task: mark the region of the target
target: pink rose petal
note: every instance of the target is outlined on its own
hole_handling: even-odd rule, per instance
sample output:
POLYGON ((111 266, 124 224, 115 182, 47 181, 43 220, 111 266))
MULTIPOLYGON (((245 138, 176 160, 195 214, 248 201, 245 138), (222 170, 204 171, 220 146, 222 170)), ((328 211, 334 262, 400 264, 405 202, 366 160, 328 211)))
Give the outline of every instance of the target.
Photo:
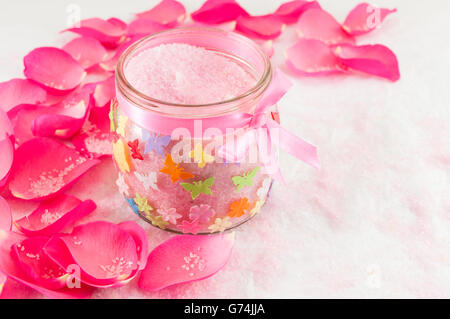
POLYGON ((218 24, 235 20, 240 16, 248 16, 249 14, 234 0, 207 0, 199 9, 191 14, 191 18, 195 21, 204 23, 209 24, 218 24))
POLYGON ((40 108, 45 113, 35 118, 32 124, 32 132, 35 136, 48 137, 70 138, 79 131, 85 122, 92 104, 91 95, 88 89, 83 89, 73 93, 60 103, 52 107, 40 108))
POLYGON ((342 68, 338 58, 333 54, 333 50, 327 45, 319 40, 309 39, 300 39, 296 44, 288 49, 286 53, 286 65, 288 69, 297 74, 304 75, 318 75, 341 72, 342 68))
POLYGON ((377 44, 375 45, 366 45, 360 46, 344 45, 334 46, 334 52, 341 63, 350 69, 374 75, 394 81, 397 81, 400 77, 398 62, 395 54, 388 48, 382 45, 377 44))
POLYGON ((133 238, 135 242, 137 250, 138 258, 139 269, 141 270, 145 268, 147 261, 149 251, 147 235, 143 228, 134 222, 130 221, 119 223, 118 226, 129 233, 133 238))
POLYGON ((0 109, 0 164, 0 188, 2 188, 6 183, 10 173, 11 168, 13 163, 15 150, 14 149, 14 144, 15 138, 13 135, 13 130, 12 125, 10 121, 4 111, 0 109))
MULTIPOLYGON (((139 272, 139 258, 137 246, 135 238, 141 238, 139 234, 133 230, 133 235, 127 232, 129 225, 121 226, 107 222, 101 221, 81 225, 75 228, 71 234, 52 237, 44 248, 47 254, 60 266, 65 269, 70 265, 76 264, 80 267, 81 277, 81 281, 91 286, 100 287, 114 287, 123 285, 130 281, 139 272)), ((140 250, 143 247, 141 242, 140 250)))
POLYGON ((5 282, 6 284, 7 276, 5 274, 0 271, 0 298, 2 295, 3 289, 5 282))
POLYGON ((19 234, 12 232, 7 232, 0 230, 0 271, 7 275, 11 279, 32 288, 50 298, 64 299, 73 298, 89 298, 92 294, 94 288, 81 284, 79 288, 76 287, 72 288, 65 287, 61 289, 55 290, 49 289, 44 287, 27 274, 23 270, 19 262, 15 259, 11 248, 16 244, 26 239, 25 237, 19 234))
MULTIPOLYGON (((221 29, 225 31, 233 32, 235 29, 236 25, 236 21, 231 21, 222 23, 219 24, 215 24, 214 27, 215 28, 221 29)), ((194 22, 196 21, 189 23, 185 24, 185 26, 206 27, 211 27, 211 25, 206 23, 198 22, 194 22)))
POLYGON ((30 105, 26 104, 17 106, 8 112, 8 116, 11 120, 15 133, 15 141, 17 145, 20 145, 36 136, 44 136, 64 138, 69 138, 79 131, 85 122, 91 108, 92 102, 90 94, 91 90, 84 86, 83 89, 75 92, 67 96, 63 100, 52 106, 36 105, 30 105))
MULTIPOLYGON (((100 65, 101 64, 98 64, 88 69, 87 74, 85 78, 82 83, 84 89, 85 88, 89 86, 93 86, 91 92, 93 93, 96 85, 106 80, 111 77, 112 73, 111 71, 107 71, 103 69, 100 65)), ((105 61, 109 60, 110 59, 110 55, 109 54, 105 61)))
POLYGON ((58 94, 61 93, 66 93, 74 89, 79 85, 86 74, 82 66, 69 54, 61 49, 50 47, 42 47, 33 50, 28 55, 24 57, 24 63, 25 67, 24 72, 25 76, 29 79, 37 82, 43 86, 52 93, 58 94))
POLYGON ((147 11, 137 14, 137 17, 151 20, 167 27, 174 27, 184 21, 186 15, 186 11, 184 7, 180 2, 173 0, 162 0, 161 2, 151 9, 147 11))
POLYGON ((310 9, 302 14, 296 26, 297 32, 300 38, 321 40, 327 44, 354 43, 354 38, 346 33, 341 27, 334 17, 327 12, 321 9, 310 9))
POLYGON ((0 151, 2 155, 0 159, 0 188, 1 188, 5 186, 10 174, 12 165, 14 160, 14 146, 11 141, 11 140, 7 138, 0 141, 0 151))
POLYGON ((9 206, 9 205, 4 198, 0 196, 0 230, 5 230, 10 231, 12 228, 12 217, 11 210, 9 206))
POLYGON ((126 25, 122 22, 121 24, 118 19, 114 18, 106 21, 102 19, 98 18, 91 18, 80 21, 80 27, 73 27, 63 31, 63 32, 68 31, 76 33, 82 36, 91 37, 96 39, 102 43, 105 46, 109 48, 114 48, 118 46, 124 39, 126 35, 126 25))
POLYGON ((292 24, 298 21, 299 18, 306 10, 316 8, 321 8, 318 2, 314 1, 295 0, 288 2, 284 3, 278 7, 274 14, 278 16, 284 23, 288 24, 292 24))
POLYGON ((267 40, 274 39, 280 36, 284 27, 284 25, 281 19, 275 15, 265 15, 263 16, 241 16, 237 18, 236 23, 236 30, 244 34, 249 37, 254 38, 267 40))
POLYGON ((82 156, 75 150, 66 146, 61 143, 49 138, 36 138, 22 144, 16 151, 16 158, 11 173, 9 187, 11 192, 15 197, 30 200, 41 200, 55 195, 64 190, 72 184, 93 166, 101 161, 94 159, 88 159, 82 156))
POLYGON ((381 26, 381 24, 388 15, 397 11, 393 9, 380 8, 374 7, 367 3, 361 3, 356 6, 348 15, 343 23, 342 27, 348 34, 356 36, 364 34, 369 32, 381 26))
POLYGON ((49 107, 45 106, 31 105, 27 104, 23 104, 16 107, 9 111, 8 115, 14 128, 15 136, 15 141, 16 145, 20 145, 29 140, 35 137, 32 131, 32 127, 34 119, 41 115, 52 111, 49 107))
POLYGON ((166 241, 154 249, 149 255, 146 268, 142 272, 139 282, 139 287, 145 290, 152 291, 156 291, 175 284, 183 283, 207 278, 213 275, 225 266, 231 254, 234 242, 234 233, 211 236, 200 236, 186 235, 176 236, 166 241))
POLYGON ((267 41, 256 41, 263 49, 264 51, 270 59, 272 57, 274 53, 274 48, 272 39, 267 41))
MULTIPOLYGON (((65 92, 64 94, 58 93, 54 94, 54 93, 47 92, 47 97, 44 102, 36 104, 37 105, 50 106, 55 105, 61 102, 66 98, 68 93, 71 93, 69 92, 65 92)), ((85 76, 82 82, 86 79, 87 76, 85 76)), ((81 82, 80 86, 82 84, 81 82)))
POLYGON ((5 82, 0 83, 0 109, 7 112, 16 106, 22 104, 32 104, 44 102, 47 94, 45 90, 31 81, 26 79, 12 79, 12 80, 5 82))
POLYGON ((128 31, 128 35, 132 37, 137 36, 145 36, 153 34, 159 32, 164 31, 169 29, 170 28, 165 25, 147 18, 138 18, 130 23, 128 31))
POLYGON ((116 96, 115 85, 115 76, 113 75, 104 81, 98 84, 95 88, 95 90, 93 95, 95 102, 96 107, 101 107, 105 106, 110 103, 111 99, 115 97, 116 96))
POLYGON ((103 61, 107 57, 107 52, 98 40, 88 37, 80 37, 76 38, 64 45, 62 49, 68 53, 76 60, 80 63, 83 68, 87 69, 103 61))
POLYGON ((0 140, 14 136, 14 131, 13 126, 9 118, 8 113, 4 112, 1 108, 0 111, 0 140))
POLYGON ((121 29, 126 31, 128 27, 127 23, 126 23, 122 20, 114 17, 106 20, 109 23, 121 29))
POLYGON ((113 136, 110 132, 110 121, 108 116, 110 111, 110 105, 108 103, 103 107, 94 107, 92 108, 88 119, 79 133, 72 138, 72 143, 79 152, 89 157, 93 157, 97 158, 105 156, 111 156, 113 148, 112 144, 113 142, 113 136))
POLYGON ((60 289, 66 286, 66 282, 69 276, 69 275, 66 271, 51 260, 43 250, 43 248, 48 241, 50 237, 33 237, 24 240, 12 246, 12 257, 20 266, 26 275, 32 278, 38 284, 47 289, 56 290, 60 289))
POLYGON ((107 60, 101 63, 100 62, 100 67, 106 71, 115 71, 117 63, 119 59, 119 58, 126 49, 137 41, 143 38, 145 36, 141 35, 137 35, 139 36, 134 36, 130 39, 120 45, 113 56, 107 60))
POLYGON ((78 220, 86 216, 96 209, 96 204, 91 200, 82 201, 75 197, 70 195, 63 194, 57 197, 41 202, 38 208, 29 215, 22 218, 14 222, 14 225, 23 233, 28 236, 49 236, 61 232, 78 220))

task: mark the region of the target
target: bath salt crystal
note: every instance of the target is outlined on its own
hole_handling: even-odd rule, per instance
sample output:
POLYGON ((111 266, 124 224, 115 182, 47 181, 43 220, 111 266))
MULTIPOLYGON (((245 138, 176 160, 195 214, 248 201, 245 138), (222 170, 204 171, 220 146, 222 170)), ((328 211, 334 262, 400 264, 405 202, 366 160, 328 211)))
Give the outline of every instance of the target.
POLYGON ((254 77, 241 65, 227 57, 201 47, 179 43, 165 44, 143 50, 131 58, 124 70, 125 76, 132 86, 149 97, 171 103, 186 104, 205 104, 223 101, 239 96, 253 87, 256 82, 254 77))

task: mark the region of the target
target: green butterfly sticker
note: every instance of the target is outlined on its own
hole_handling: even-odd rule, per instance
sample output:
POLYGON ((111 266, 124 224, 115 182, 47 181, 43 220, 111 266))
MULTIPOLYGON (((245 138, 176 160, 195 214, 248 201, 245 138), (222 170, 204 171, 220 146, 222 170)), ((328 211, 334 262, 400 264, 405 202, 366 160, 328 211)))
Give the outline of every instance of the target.
POLYGON ((117 117, 117 101, 116 99, 112 99, 110 105, 110 111, 108 116, 110 120, 110 130, 111 132, 115 132, 117 127, 116 126, 115 118, 117 117))
POLYGON ((235 186, 237 186, 237 192, 238 192, 245 186, 252 186, 253 184, 253 179, 259 169, 259 167, 255 167, 251 172, 243 174, 242 176, 236 176, 232 177, 232 180, 235 186))
POLYGON ((186 191, 191 192, 192 199, 198 198, 197 197, 201 194, 212 195, 212 192, 210 188, 211 188, 214 183, 214 177, 211 177, 203 181, 198 181, 191 183, 182 183, 180 184, 186 191))

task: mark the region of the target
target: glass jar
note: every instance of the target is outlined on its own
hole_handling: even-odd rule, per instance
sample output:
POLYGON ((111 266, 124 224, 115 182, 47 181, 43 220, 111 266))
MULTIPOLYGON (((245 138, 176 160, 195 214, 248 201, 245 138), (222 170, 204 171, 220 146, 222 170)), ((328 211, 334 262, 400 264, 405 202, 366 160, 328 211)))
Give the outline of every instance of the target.
MULTIPOLYGON (((263 206, 273 181, 262 162, 251 150, 258 148, 257 139, 249 139, 250 143, 238 157, 233 150, 233 160, 224 155, 232 144, 248 132, 248 125, 231 125, 237 115, 252 113, 272 80, 272 70, 269 58, 256 43, 238 34, 217 29, 192 27, 166 31, 144 38, 127 49, 119 60, 116 72, 116 83, 117 99, 111 109, 112 128, 115 132, 113 156, 118 172, 117 186, 134 212, 156 227, 179 233, 206 234, 220 232, 236 227, 253 217, 263 206), (255 79, 255 84, 250 90, 229 100, 200 105, 187 105, 170 103, 147 96, 132 86, 125 76, 125 68, 132 57, 149 48, 170 43, 183 43, 205 48, 230 59, 244 67, 255 79)), ((267 114, 273 118, 279 118, 274 106, 267 114)))

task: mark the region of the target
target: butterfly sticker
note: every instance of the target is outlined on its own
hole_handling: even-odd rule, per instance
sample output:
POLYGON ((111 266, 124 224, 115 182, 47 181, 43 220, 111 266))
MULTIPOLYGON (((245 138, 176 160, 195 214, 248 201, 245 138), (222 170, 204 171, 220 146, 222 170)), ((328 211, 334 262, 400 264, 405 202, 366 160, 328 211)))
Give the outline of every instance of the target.
POLYGON ((125 137, 126 132, 126 128, 128 120, 128 117, 121 115, 119 115, 118 118, 118 122, 116 130, 116 133, 124 137, 125 137))
POLYGON ((117 127, 116 124, 115 119, 117 116, 117 109, 118 103, 116 98, 115 98, 111 100, 110 107, 110 111, 108 116, 110 121, 110 132, 112 132, 116 131, 117 127))
POLYGON ((190 179, 191 178, 195 177, 194 175, 186 171, 185 171, 183 167, 180 167, 180 164, 178 164, 174 163, 172 158, 170 154, 168 154, 165 160, 164 164, 165 166, 159 171, 163 173, 170 175, 170 176, 172 183, 174 183, 181 179, 182 180, 190 179))
POLYGON ((153 216, 152 214, 148 213, 149 214, 145 214, 145 216, 152 224, 152 225, 162 229, 165 229, 169 222, 165 221, 162 216, 153 216))
POLYGON ((113 156, 121 172, 125 173, 129 173, 133 168, 132 160, 131 159, 128 146, 121 139, 117 140, 113 145, 113 156))
POLYGON ((141 183, 142 183, 146 191, 147 191, 151 188, 150 187, 154 189, 155 190, 159 190, 157 184, 156 186, 157 180, 157 173, 155 172, 150 172, 147 174, 143 174, 136 172, 135 173, 134 172, 135 176, 139 181, 141 183))
POLYGON ((131 157, 135 159, 144 160, 144 159, 139 149, 139 140, 137 139, 133 140, 135 141, 129 142, 128 143, 129 148, 130 146, 131 153, 131 157))
POLYGON ((133 198, 129 198, 125 196, 125 198, 127 202, 134 212, 135 214, 139 215, 139 209, 135 202, 133 198))
POLYGON ((214 157, 204 151, 201 143, 197 143, 195 146, 194 150, 190 152, 189 156, 194 159, 194 162, 198 163, 198 167, 203 168, 207 163, 211 163, 214 161, 214 157))
POLYGON ((148 214, 153 210, 153 207, 149 204, 147 199, 139 194, 136 194, 136 196, 134 199, 134 201, 137 206, 139 211, 147 215, 148 214))
POLYGON ((251 206, 247 198, 243 198, 234 202, 230 205, 230 212, 229 210, 228 216, 232 218, 238 218, 244 215, 246 211, 250 211, 251 206))
POLYGON ((233 184, 237 187, 237 192, 238 192, 245 186, 252 186, 253 184, 253 179, 259 169, 259 167, 255 167, 251 172, 243 174, 242 176, 236 176, 232 177, 233 184))
POLYGON ((164 156, 165 147, 169 144, 171 140, 171 136, 164 135, 160 135, 155 133, 150 133, 147 131, 143 130, 143 138, 146 142, 145 147, 144 154, 151 153, 149 152, 154 151, 162 157, 163 156, 164 156))
POLYGON ((197 198, 200 194, 211 195, 212 195, 211 187, 213 186, 215 177, 211 177, 203 181, 197 181, 192 183, 183 183, 179 184, 187 191, 192 193, 191 194, 193 200, 197 198))

